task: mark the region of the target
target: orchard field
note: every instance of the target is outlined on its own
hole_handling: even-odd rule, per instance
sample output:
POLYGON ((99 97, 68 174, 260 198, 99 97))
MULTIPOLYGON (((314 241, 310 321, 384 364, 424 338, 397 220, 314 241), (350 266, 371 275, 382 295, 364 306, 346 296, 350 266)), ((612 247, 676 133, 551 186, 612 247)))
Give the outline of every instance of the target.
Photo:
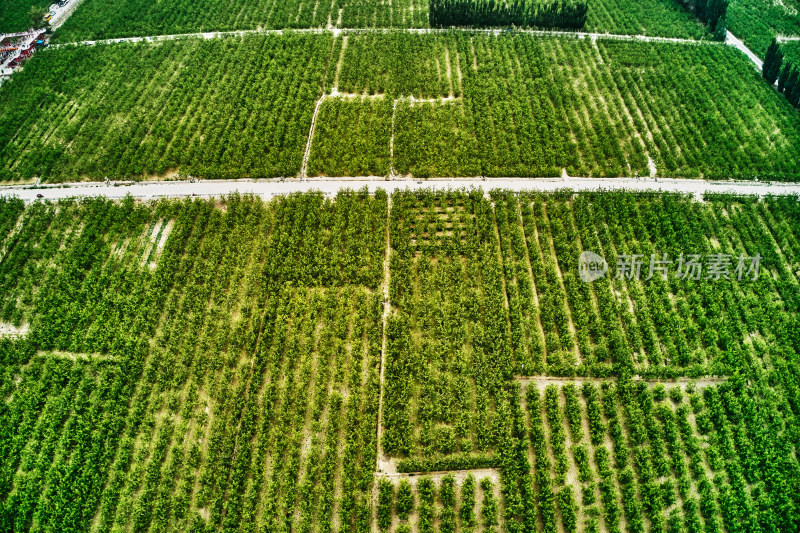
POLYGON ((800 320, 800 205, 795 197, 750 197, 615 193, 401 192, 368 194, 365 190, 336 195, 296 194, 271 200, 234 196, 213 200, 108 201, 102 199, 25 203, 0 199, 0 527, 4 531, 666 531, 792 531, 800 527, 800 373, 798 363, 800 320), (630 279, 612 274, 588 284, 579 279, 578 254, 585 249, 601 254, 613 265, 621 254, 761 256, 760 271, 737 279, 680 279, 676 276, 630 279))
MULTIPOLYGON (((209 31, 302 28, 429 28, 429 0, 333 0, 329 2, 306 0, 279 1, 275 0, 233 0, 222 4, 208 0, 193 1, 185 0, 93 0, 85 2, 58 32, 56 38, 61 42, 136 36, 189 33, 209 31)), ((638 34, 684 38, 709 39, 709 34, 687 9, 672 0, 633 0, 625 2, 617 0, 598 0, 589 3, 589 10, 585 30, 595 32, 621 34, 638 34)))
POLYGON ((53 3, 46 0, 4 0, 0 5, 0 33, 9 33, 28 30, 31 26, 32 21, 29 13, 32 6, 45 10, 53 3))
POLYGON ((788 37, 800 37, 800 18, 798 12, 800 5, 796 0, 732 0, 728 9, 728 28, 748 46, 756 55, 763 58, 772 39, 777 36, 788 37))
POLYGON ((209 178, 411 175, 416 178, 443 176, 540 177, 568 175, 596 177, 649 176, 654 165, 658 176, 796 181, 800 171, 800 118, 790 104, 767 86, 739 51, 717 43, 695 44, 544 37, 526 34, 490 35, 457 31, 431 34, 326 32, 318 34, 267 35, 65 47, 38 53, 0 89, 4 105, 0 110, 0 180, 42 180, 54 182, 129 178, 142 179, 187 175, 209 178))

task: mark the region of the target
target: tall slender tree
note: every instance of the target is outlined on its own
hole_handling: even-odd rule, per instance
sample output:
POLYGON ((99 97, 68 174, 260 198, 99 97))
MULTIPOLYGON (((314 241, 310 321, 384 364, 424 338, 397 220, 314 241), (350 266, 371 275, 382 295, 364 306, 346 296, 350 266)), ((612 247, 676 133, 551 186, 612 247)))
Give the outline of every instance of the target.
POLYGON ((797 107, 800 103, 800 70, 793 68, 790 76, 786 83, 785 94, 787 98, 793 106, 797 107))
POLYGON ((764 79, 771 85, 775 83, 779 76, 784 57, 776 38, 773 38, 766 52, 762 72, 764 79))
POLYGON ((778 91, 782 93, 785 91, 785 87, 788 80, 791 74, 792 68, 791 64, 787 62, 783 67, 778 78, 778 91))
POLYGON ((724 39, 726 32, 726 15, 728 4, 728 0, 709 0, 705 20, 711 31, 719 39, 724 39))

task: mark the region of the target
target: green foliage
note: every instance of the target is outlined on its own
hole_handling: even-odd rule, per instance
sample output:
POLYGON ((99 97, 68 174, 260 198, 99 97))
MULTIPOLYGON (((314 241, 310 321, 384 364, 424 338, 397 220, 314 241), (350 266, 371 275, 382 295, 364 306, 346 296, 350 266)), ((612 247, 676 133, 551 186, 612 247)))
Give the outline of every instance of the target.
MULTIPOLYGON (((239 0, 227 3, 224 10, 211 1, 163 0, 154 3, 143 0, 96 0, 83 6, 72 15, 58 31, 57 39, 63 42, 133 36, 188 33, 207 31, 244 30, 290 28, 325 28, 330 22, 344 28, 424 28, 429 26, 429 2, 413 3, 408 0, 394 2, 390 5, 372 0, 367 1, 343 0, 323 5, 306 0, 293 0, 274 5, 269 1, 246 2, 239 0)), ((684 38, 708 38, 708 32, 692 13, 674 0, 595 0, 589 3, 586 15, 586 31, 622 34, 640 34, 684 38)), ((11 0, 14 7, 2 19, 24 16, 29 4, 21 4, 17 14, 15 0, 11 0)), ((553 25, 552 16, 534 25, 553 25)), ((551 4, 551 10, 560 3, 551 4)))
POLYGON ((390 173, 390 144, 392 113, 392 102, 385 97, 374 100, 360 99, 328 99, 322 104, 317 120, 309 161, 308 176, 384 176, 390 173))
MULTIPOLYGON (((649 175, 648 157, 654 160, 659 176, 779 180, 796 181, 800 164, 800 118, 781 97, 756 80, 750 64, 729 46, 614 41, 542 38, 529 35, 409 34, 349 34, 338 77, 339 90, 351 96, 326 97, 321 105, 309 163, 309 175, 388 175, 393 163, 396 173, 418 177, 479 176, 557 177, 563 174, 598 177, 649 175)), ((184 175, 212 178, 261 178, 297 175, 301 168, 315 104, 334 80, 342 41, 328 33, 316 35, 251 36, 57 49, 38 54, 0 92, 7 105, 0 109, 0 180, 41 178, 52 181, 184 175)), ((568 367, 570 354, 553 346, 551 337, 543 336, 554 357, 568 367)), ((616 342, 597 346, 599 358, 615 357, 616 342)))
POLYGON ((566 532, 575 532, 577 529, 577 517, 576 512, 577 506, 573 495, 572 490, 569 486, 565 486, 558 494, 558 501, 563 525, 566 532))
POLYGON ((394 486, 389 480, 381 479, 378 484, 378 508, 377 512, 378 518, 378 527, 383 531, 388 531, 391 524, 392 514, 392 509, 394 501, 394 486))
POLYGON ((481 514, 484 531, 494 531, 494 526, 498 525, 497 510, 497 504, 494 493, 494 486, 490 478, 486 477, 480 480, 480 486, 482 490, 483 498, 483 502, 481 514))
POLYGON ((401 520, 407 520, 414 507, 414 498, 411 485, 407 480, 401 480, 397 488, 396 513, 401 520))
POLYGON ((449 476, 442 479, 439 495, 442 507, 439 513, 439 531, 442 533, 454 533, 456 529, 456 512, 455 481, 453 477, 449 476))
POLYGON ((102 529, 190 530, 203 508, 216 528, 256 524, 255 509, 266 506, 259 526, 267 529, 293 522, 296 509, 301 522, 332 523, 335 498, 341 524, 364 520, 376 459, 377 371, 380 349, 380 304, 375 292, 382 276, 387 197, 344 192, 333 202, 315 194, 293 196, 266 203, 256 198, 233 196, 213 201, 140 203, 94 199, 34 204, 23 210, 18 200, 0 200, 0 283, 3 287, 1 320, 31 325, 26 340, 0 339, 0 457, 1 530, 27 530, 34 518, 53 531, 85 531, 95 518, 102 529), (358 211, 346 231, 337 231, 355 207, 358 211), (373 255, 371 241, 376 229, 380 251, 373 255), (330 233, 336 233, 337 245, 322 244, 330 233), (331 253, 307 248, 313 242, 331 253), (381 217, 369 221, 374 206, 381 217), (358 247, 358 260, 346 249, 358 247))
POLYGON ((776 39, 773 39, 768 48, 765 55, 762 71, 762 74, 765 80, 771 85, 775 83, 780 73, 784 56, 776 39))
POLYGON ((278 2, 267 0, 248 1, 232 0, 221 5, 213 0, 162 0, 155 2, 148 0, 96 0, 80 6, 57 32, 57 39, 64 42, 150 35, 159 35, 217 31, 280 29, 324 28, 332 24, 346 28, 378 27, 383 28, 420 28, 428 26, 428 2, 412 2, 408 0, 398 0, 389 5, 376 0, 339 0, 327 3, 310 0, 294 0, 278 2))
POLYGON ((710 37, 707 28, 687 9, 675 0, 593 0, 589 2, 585 31, 603 33, 656 36, 701 39, 710 37))
POLYGON ((474 509, 475 505, 475 478, 470 473, 466 478, 461 486, 459 517, 462 525, 463 530, 475 527, 477 523, 476 517, 474 509))
POLYGON ((4 0, 0 5, 0 33, 10 33, 24 31, 30 28, 38 29, 46 27, 46 23, 43 22, 43 18, 48 12, 47 8, 52 2, 45 0, 4 0))
POLYGON ((421 177, 472 176, 559 176, 564 168, 570 176, 614 176, 649 175, 648 156, 652 158, 660 175, 680 177, 728 177, 795 180, 798 150, 787 147, 799 145, 800 119, 774 92, 757 81, 747 60, 730 47, 711 44, 696 46, 661 43, 637 43, 599 39, 595 48, 590 41, 537 38, 524 35, 504 35, 498 38, 455 34, 426 35, 350 36, 339 83, 341 91, 390 95, 396 98, 394 153, 396 172, 421 177), (411 98, 455 98, 447 101, 420 103, 407 100, 411 98), (774 128, 775 119, 783 124, 774 128))
POLYGON ((360 192, 344 191, 332 200, 320 194, 297 194, 268 201, 236 195, 215 200, 141 202, 94 199, 25 203, 0 197, 0 322, 5 329, 30 327, 25 337, 0 339, 0 529, 183 531, 228 530, 329 531, 335 522, 348 531, 390 530, 396 512, 402 531, 491 531, 576 530, 787 531, 799 529, 800 469, 797 456, 800 371, 796 365, 800 292, 795 275, 800 249, 800 207, 796 196, 766 197, 707 195, 704 202, 672 194, 457 192, 404 191, 393 194, 360 192), (599 280, 589 287, 575 280, 576 246, 607 251, 761 250, 764 269, 756 280, 722 282, 599 280), (417 468, 412 477, 376 475, 385 250, 391 244, 382 449, 399 468, 417 468), (446 467, 495 469, 471 475, 424 477, 425 470, 446 467), (563 371, 565 384, 519 383, 522 369, 536 378, 563 371), (599 345, 608 346, 607 360, 594 360, 599 345), (711 374, 723 380, 687 379, 711 374))
POLYGON ((293 176, 299 172, 315 102, 319 97, 332 44, 331 36, 288 35, 277 37, 252 36, 232 39, 166 41, 157 45, 114 45, 59 49, 35 54, 13 81, 0 87, 0 96, 7 104, 0 111, 1 162, 0 179, 8 180, 38 176, 52 181, 136 177, 175 173, 213 178, 293 176), (54 126, 49 135, 22 135, 40 120, 54 126))
POLYGON ((422 533, 434 533, 434 528, 435 511, 434 508, 436 497, 436 487, 430 478, 422 478, 417 485, 419 496, 418 519, 418 530, 422 533))
POLYGON ((769 0, 732 0, 728 8, 726 20, 728 28, 739 38, 743 40, 746 46, 759 57, 764 57, 773 38, 777 36, 800 36, 800 19, 797 15, 797 3, 791 0, 782 3, 769 0))
POLYGON ((587 2, 579 0, 560 0, 547 4, 534 0, 520 0, 510 4, 495 3, 491 0, 429 0, 429 19, 431 26, 443 27, 464 26, 488 27, 495 26, 531 26, 543 28, 560 28, 579 29, 584 26, 588 7, 587 2))
POLYGON ((717 40, 724 41, 726 36, 726 13, 729 0, 677 0, 683 5, 694 13, 701 22, 708 25, 709 30, 717 40))

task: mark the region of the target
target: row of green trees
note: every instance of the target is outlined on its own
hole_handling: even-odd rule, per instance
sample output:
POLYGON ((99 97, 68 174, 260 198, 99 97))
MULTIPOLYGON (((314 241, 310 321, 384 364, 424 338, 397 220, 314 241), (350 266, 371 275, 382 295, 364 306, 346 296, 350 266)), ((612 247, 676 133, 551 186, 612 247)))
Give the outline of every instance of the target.
POLYGON ((493 0, 429 0, 429 19, 431 26, 441 27, 464 26, 488 27, 495 26, 510 26, 579 29, 584 26, 588 9, 588 2, 584 0, 557 0, 550 3, 543 3, 533 0, 516 0, 507 3, 493 0))
POLYGON ((699 19, 705 24, 708 25, 709 29, 715 36, 719 40, 724 40, 727 32, 726 25, 726 16, 729 0, 678 0, 683 4, 694 12, 699 19))
POLYGON ((776 39, 773 39, 766 52, 762 70, 763 76, 768 83, 773 84, 777 83, 777 88, 779 92, 783 94, 792 105, 796 107, 800 107, 800 67, 784 56, 776 39))

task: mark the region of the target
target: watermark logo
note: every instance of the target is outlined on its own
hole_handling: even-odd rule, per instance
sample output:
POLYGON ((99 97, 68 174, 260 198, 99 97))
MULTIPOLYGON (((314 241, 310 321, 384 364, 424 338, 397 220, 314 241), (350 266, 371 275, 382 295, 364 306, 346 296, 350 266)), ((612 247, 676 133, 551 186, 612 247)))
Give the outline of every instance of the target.
MULTIPOLYGON (((723 254, 718 253, 705 255, 699 254, 681 254, 672 260, 668 254, 621 254, 616 258, 614 278, 621 279, 647 281, 658 275, 665 280, 670 276, 680 279, 697 281, 702 280, 718 281, 722 279, 742 281, 744 279, 756 280, 759 274, 762 256, 759 252, 755 256, 723 254)), ((591 282, 604 277, 610 269, 604 258, 594 252, 584 251, 579 255, 579 276, 582 281, 591 282)))
POLYGON ((579 275, 581 280, 585 282, 592 282, 605 276, 608 270, 608 264, 602 256, 590 251, 583 251, 579 257, 579 275))

